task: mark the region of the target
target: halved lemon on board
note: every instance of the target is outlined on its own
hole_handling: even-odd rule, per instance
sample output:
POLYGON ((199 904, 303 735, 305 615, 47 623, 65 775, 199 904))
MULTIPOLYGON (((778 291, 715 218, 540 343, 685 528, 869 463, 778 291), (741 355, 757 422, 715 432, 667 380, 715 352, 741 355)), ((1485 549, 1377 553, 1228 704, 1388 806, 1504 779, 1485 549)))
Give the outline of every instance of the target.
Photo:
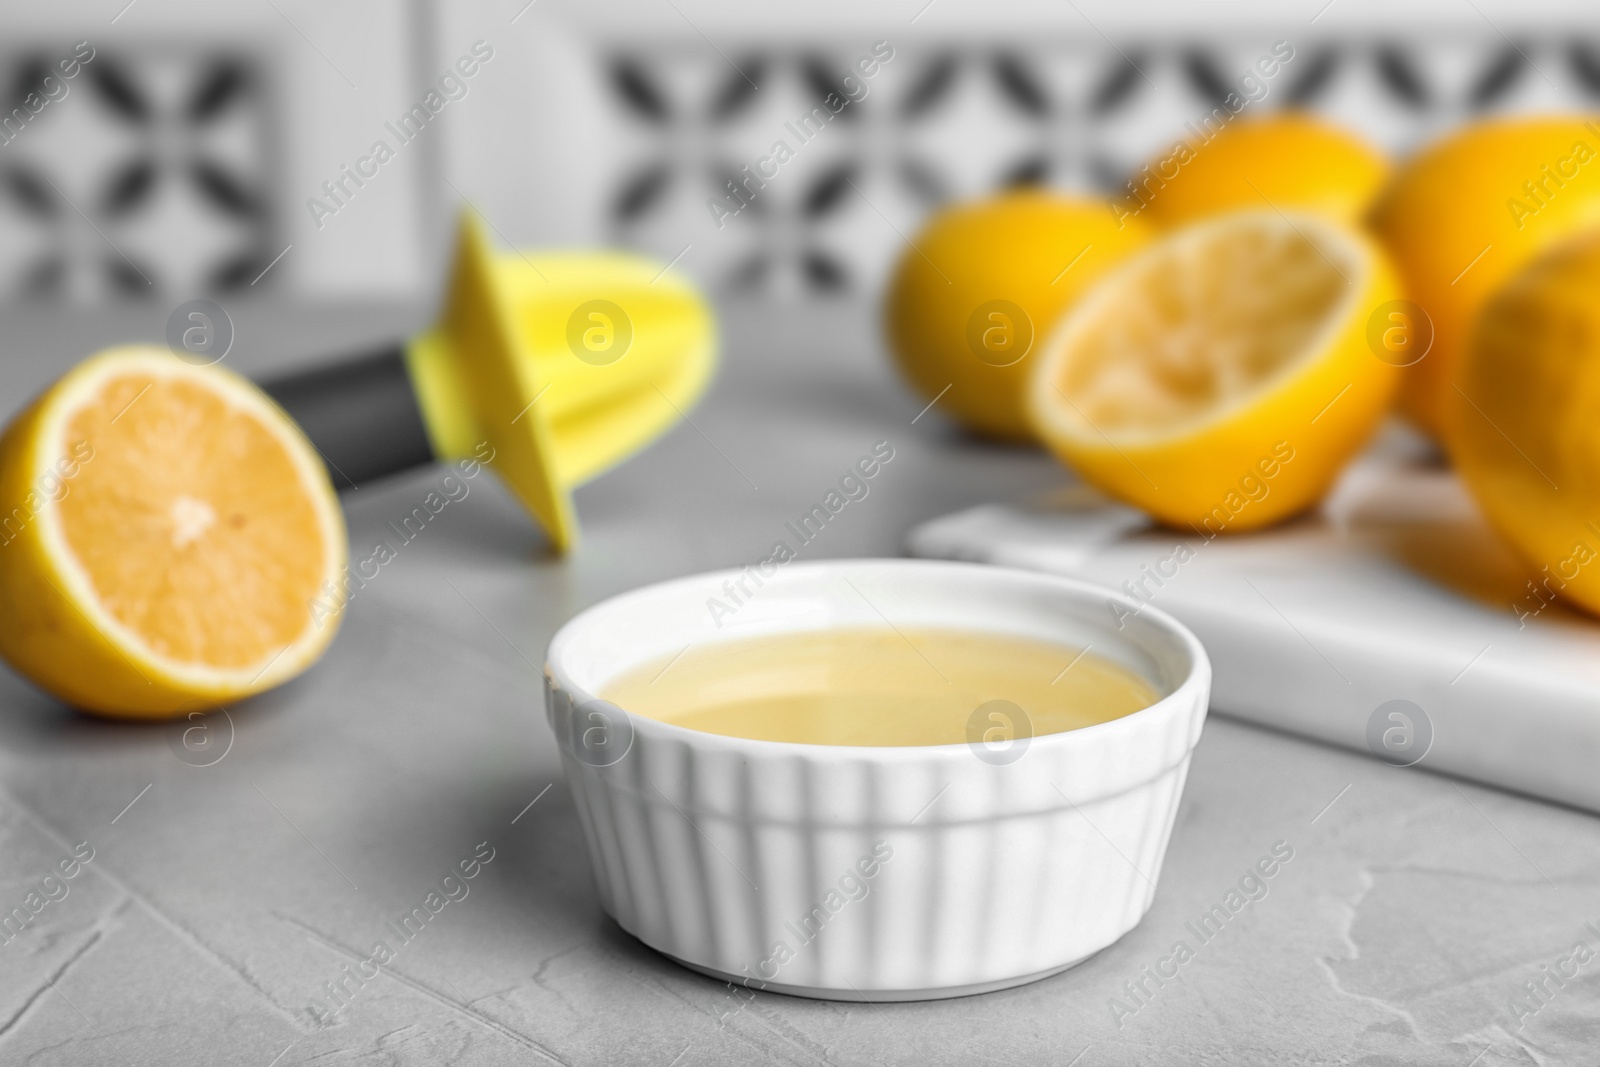
POLYGON ((0 653, 21 673, 52 694, 83 709, 114 716, 164 717, 224 703, 276 686, 303 671, 321 654, 337 630, 347 543, 341 510, 320 459, 292 421, 250 382, 219 368, 193 365, 158 347, 134 346, 106 350, 69 372, 13 421, 0 440, 0 640, 0 653))
POLYGON ((1523 594, 1509 605, 1523 625, 1558 595, 1600 616, 1600 468, 1600 308, 1594 296, 1600 288, 1600 231, 1589 231, 1537 258, 1490 298, 1478 318, 1448 397, 1446 426, 1457 468, 1490 522, 1524 558, 1530 578, 1523 594))
POLYGON ((1041 354, 1028 390, 1030 415, 1041 438, 1088 482, 1169 524, 1209 535, 1261 527, 1301 511, 1318 500, 1389 409, 1397 384, 1397 368, 1369 348, 1369 327, 1399 295, 1392 271, 1376 246, 1356 231, 1329 218, 1264 210, 1226 215, 1175 231, 1104 278, 1057 327, 1041 354))

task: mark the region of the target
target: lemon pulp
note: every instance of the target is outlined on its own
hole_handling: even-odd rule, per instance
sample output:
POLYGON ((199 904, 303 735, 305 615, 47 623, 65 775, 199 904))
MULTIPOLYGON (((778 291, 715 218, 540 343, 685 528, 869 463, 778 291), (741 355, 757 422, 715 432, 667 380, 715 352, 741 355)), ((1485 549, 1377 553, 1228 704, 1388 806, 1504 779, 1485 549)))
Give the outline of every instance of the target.
POLYGON ((324 525, 315 500, 277 430, 204 382, 131 371, 107 378, 67 420, 65 440, 93 442, 94 461, 84 464, 58 505, 62 536, 107 611, 158 654, 180 662, 237 669, 260 664, 304 635, 312 616, 309 608, 327 577, 324 525))
POLYGON ((1296 360, 1306 357, 1349 291, 1347 274, 1356 268, 1348 262, 1342 275, 1337 260, 1298 230, 1263 217, 1266 224, 1216 228, 1171 247, 1167 255, 1147 260, 1146 269, 1132 274, 1118 300, 1088 320, 1077 337, 1074 358, 1063 365, 1058 379, 1061 393, 1100 432, 1170 430, 1222 410, 1255 391, 1296 360))

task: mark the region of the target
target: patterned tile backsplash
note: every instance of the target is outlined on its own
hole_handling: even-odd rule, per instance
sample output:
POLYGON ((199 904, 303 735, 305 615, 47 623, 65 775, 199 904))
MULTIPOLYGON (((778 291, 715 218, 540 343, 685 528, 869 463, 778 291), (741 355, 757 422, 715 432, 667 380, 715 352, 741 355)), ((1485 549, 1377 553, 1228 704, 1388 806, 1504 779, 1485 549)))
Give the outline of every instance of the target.
POLYGON ((6 94, 0 142, 0 293, 12 298, 90 302, 110 297, 166 299, 176 292, 229 292, 249 285, 277 252, 275 225, 284 207, 282 182, 273 175, 272 104, 262 65, 253 56, 229 49, 164 47, 141 51, 93 47, 84 41, 0 56, 0 89, 6 94))
MULTIPOLYGON (((1273 48, 1275 35, 1173 38, 1156 27, 1148 41, 1111 43, 1092 33, 974 42, 926 37, 874 48, 869 39, 831 47, 780 41, 714 48, 694 37, 641 42, 616 37, 590 42, 605 77, 601 104, 617 134, 604 145, 606 206, 592 233, 673 260, 723 296, 807 300, 842 294, 871 295, 926 214, 945 201, 1032 181, 1110 198, 1130 175, 1237 92, 1247 115, 1301 106, 1355 129, 1389 151, 1401 154, 1475 114, 1595 108, 1600 99, 1600 38, 1556 32, 1506 39, 1491 31, 1283 42, 1272 76, 1242 81, 1273 48)), ((286 269, 261 274, 290 241, 310 186, 287 172, 284 138, 296 135, 274 51, 245 35, 226 39, 107 44, 80 58, 69 41, 0 46, 0 90, 6 102, 0 133, 0 300, 91 302, 257 292, 285 285, 286 269)), ((423 197, 405 211, 430 210, 423 197)), ((561 165, 553 150, 540 165, 561 165)))
POLYGON ((1354 129, 1388 151, 1402 154, 1473 115, 1595 108, 1600 96, 1600 38, 1506 39, 1486 33, 1404 40, 1360 39, 1297 45, 1281 41, 1274 76, 1243 79, 1274 46, 1273 38, 1171 41, 1118 47, 1096 37, 995 46, 900 47, 867 78, 857 66, 867 51, 749 50, 723 55, 708 49, 624 48, 608 55, 612 105, 627 115, 638 149, 618 179, 609 205, 612 238, 670 259, 691 244, 694 271, 721 291, 809 298, 835 293, 874 292, 899 250, 927 212, 949 199, 1027 182, 1112 197, 1135 171, 1237 92, 1245 115, 1301 107, 1354 129), (830 93, 844 103, 820 134, 796 121, 830 93), (773 160, 776 141, 785 142, 793 158, 773 160), (742 183, 747 205, 734 198, 728 182, 742 183), (767 181, 753 184, 743 168, 757 168, 767 181))

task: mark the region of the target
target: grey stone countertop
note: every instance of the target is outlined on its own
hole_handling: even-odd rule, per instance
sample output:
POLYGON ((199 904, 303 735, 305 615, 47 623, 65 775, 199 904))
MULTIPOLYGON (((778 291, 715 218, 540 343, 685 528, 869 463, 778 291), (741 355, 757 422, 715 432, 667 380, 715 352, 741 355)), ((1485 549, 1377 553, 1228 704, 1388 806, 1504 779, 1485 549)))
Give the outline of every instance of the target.
MULTIPOLYGON (((645 582, 755 560, 874 440, 891 440, 897 459, 805 552, 810 558, 898 554, 912 525, 952 509, 1046 491, 1069 477, 1043 455, 971 442, 899 387, 876 347, 868 314, 844 305, 801 313, 746 308, 726 317, 726 363, 710 397, 655 447, 577 492, 585 541, 570 559, 550 559, 529 522, 489 476, 433 519, 353 601, 342 633, 324 660, 298 681, 207 721, 215 746, 202 757, 183 747, 182 726, 113 724, 78 715, 0 672, 0 911, 17 905, 76 850, 93 854, 23 931, 0 947, 0 1062, 7 1064, 239 1065, 346 1064, 932 1064, 1339 1063, 1456 1065, 1595 1063, 1600 1047, 1600 823, 1594 816, 1313 744, 1212 715, 1197 750, 1153 908, 1135 931, 1076 969, 1026 987, 966 999, 894 1005, 819 1002, 762 993, 749 1002, 638 944, 603 915, 541 703, 539 671, 550 634, 581 607, 645 582), (472 883, 327 1023, 325 984, 343 977, 457 863, 491 854, 472 883), (1294 852, 1259 897, 1204 943, 1187 928, 1279 842, 1294 852), (1182 939, 1194 955, 1164 984, 1145 976, 1182 939)), ((250 374, 392 332, 416 312, 381 308, 296 312, 243 308, 234 365, 250 374)), ((0 376, 8 410, 93 347, 131 329, 159 338, 164 308, 129 323, 91 317, 9 315, 0 376)), ((355 552, 369 551, 442 477, 437 469, 362 487, 345 498, 355 552)))

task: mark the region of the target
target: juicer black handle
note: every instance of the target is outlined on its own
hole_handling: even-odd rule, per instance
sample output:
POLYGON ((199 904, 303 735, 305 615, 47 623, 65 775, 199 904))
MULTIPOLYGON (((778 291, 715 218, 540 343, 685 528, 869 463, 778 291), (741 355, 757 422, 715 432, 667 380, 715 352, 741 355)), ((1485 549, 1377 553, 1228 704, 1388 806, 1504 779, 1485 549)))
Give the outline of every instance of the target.
POLYGON ((322 457, 337 489, 355 488, 369 480, 432 463, 435 459, 419 403, 409 374, 402 345, 392 345, 373 352, 290 374, 259 384, 294 419, 322 457))

